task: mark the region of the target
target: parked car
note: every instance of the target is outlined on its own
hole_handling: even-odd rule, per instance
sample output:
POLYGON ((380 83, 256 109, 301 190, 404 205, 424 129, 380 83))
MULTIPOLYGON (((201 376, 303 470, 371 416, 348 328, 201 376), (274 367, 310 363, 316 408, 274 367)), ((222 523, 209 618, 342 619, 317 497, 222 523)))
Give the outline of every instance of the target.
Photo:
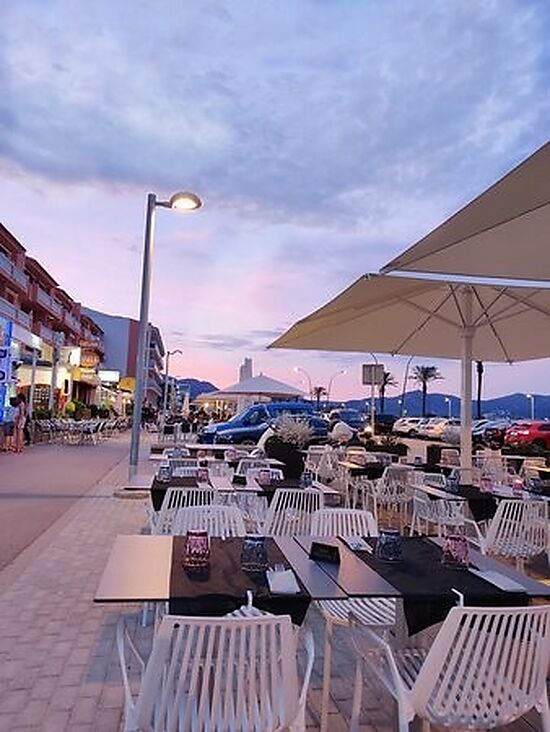
POLYGON ((424 424, 420 424, 418 433, 421 438, 428 439, 432 439, 439 440, 443 431, 449 420, 441 417, 434 417, 427 420, 424 424))
POLYGON ((417 436, 420 423, 422 422, 422 418, 418 417, 403 417, 396 420, 393 425, 392 430, 394 434, 407 436, 409 437, 413 437, 417 436))
POLYGON ((207 443, 255 444, 273 421, 283 414, 295 415, 301 419, 306 419, 313 430, 315 438, 326 438, 328 430, 326 421, 316 415, 312 404, 305 402, 274 402, 265 404, 256 404, 249 407, 226 422, 209 425, 203 428, 199 436, 199 441, 207 443))
POLYGON ((474 443, 491 446, 502 447, 504 443, 505 435, 507 430, 512 424, 509 418, 502 418, 495 420, 491 420, 481 428, 473 433, 473 439, 474 443))
POLYGON ((461 423, 459 419, 455 418, 447 419, 441 430, 440 435, 441 441, 447 443, 455 445, 460 443, 461 429, 461 423))
POLYGON ((331 432, 336 423, 342 421, 355 430, 362 430, 365 424, 365 418, 363 414, 357 410, 351 408, 349 409, 343 409, 333 410, 329 413, 328 420, 328 428, 331 432))
POLYGON ((504 441, 505 445, 516 447, 522 445, 528 446, 540 450, 550 450, 550 422, 539 421, 527 422, 529 421, 514 422, 506 431, 504 441))
POLYGON ((393 426, 396 420, 395 416, 387 414, 375 414, 375 432, 377 435, 386 434, 392 434, 393 426))

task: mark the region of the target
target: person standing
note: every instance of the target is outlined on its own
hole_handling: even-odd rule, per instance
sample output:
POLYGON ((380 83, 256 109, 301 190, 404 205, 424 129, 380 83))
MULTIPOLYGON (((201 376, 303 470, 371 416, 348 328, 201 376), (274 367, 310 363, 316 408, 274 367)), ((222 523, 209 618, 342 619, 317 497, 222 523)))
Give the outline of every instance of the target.
POLYGON ((14 414, 14 444, 15 452, 21 453, 23 449, 24 431, 27 414, 27 409, 26 400, 22 394, 19 394, 14 400, 15 411, 14 414))
POLYGON ((9 401, 9 405, 4 408, 4 416, 3 429, 4 437, 3 452, 15 452, 14 441, 14 423, 17 404, 17 399, 13 396, 9 401))
POLYGON ((29 407, 28 407, 26 395, 22 391, 18 395, 19 402, 24 408, 25 413, 24 416, 23 433, 25 446, 29 446, 31 444, 30 421, 29 407))

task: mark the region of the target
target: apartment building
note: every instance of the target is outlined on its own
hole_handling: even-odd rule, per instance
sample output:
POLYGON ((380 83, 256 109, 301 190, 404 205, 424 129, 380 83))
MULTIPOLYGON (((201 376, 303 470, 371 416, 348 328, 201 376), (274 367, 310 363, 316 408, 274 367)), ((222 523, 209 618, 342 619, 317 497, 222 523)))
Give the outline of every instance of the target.
MULTIPOLYGON (((131 318, 111 315, 88 308, 82 308, 83 312, 102 328, 105 353, 102 368, 120 373, 120 384, 132 389, 135 381, 138 344, 139 322, 131 318)), ((165 350, 160 330, 150 323, 148 333, 148 366, 145 395, 146 403, 156 408, 160 406, 163 389, 163 375, 165 350)))
POLYGON ((89 317, 83 314, 81 305, 62 289, 49 272, 33 257, 28 256, 25 248, 6 227, 0 224, 0 319, 5 323, 11 323, 11 354, 15 366, 13 387, 28 391, 33 380, 35 385, 35 409, 47 408, 51 402, 50 396, 51 386, 54 381, 54 407, 61 410, 68 399, 78 399, 88 404, 96 403, 99 382, 98 369, 104 354, 102 329, 89 317))

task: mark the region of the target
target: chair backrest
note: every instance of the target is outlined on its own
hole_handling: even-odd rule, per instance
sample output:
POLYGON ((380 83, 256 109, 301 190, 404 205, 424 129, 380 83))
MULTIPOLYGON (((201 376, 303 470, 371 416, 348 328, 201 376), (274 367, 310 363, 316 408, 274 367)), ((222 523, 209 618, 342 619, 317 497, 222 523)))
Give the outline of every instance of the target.
POLYGON ((199 529, 206 530, 210 536, 220 537, 245 536, 246 530, 242 513, 236 506, 217 505, 211 504, 178 509, 174 516, 172 524, 172 535, 185 535, 189 529, 199 529))
POLYGON ((173 458, 169 457, 168 459, 171 470, 186 468, 198 468, 198 459, 189 457, 173 458))
POLYGON ((264 530, 266 536, 298 535, 300 534, 307 535, 311 533, 311 524, 312 514, 324 506, 324 495, 319 489, 280 489, 276 490, 267 514, 264 530))
POLYGON ((369 511, 353 509, 319 509, 312 515, 311 532, 312 536, 353 537, 378 536, 378 530, 377 523, 373 515, 369 511))
POLYGON ((136 728, 162 732, 169 729, 193 732, 208 730, 261 730, 266 732, 289 727, 299 709, 299 687, 296 655, 296 637, 289 616, 265 616, 252 618, 184 617, 164 615, 154 638, 153 647, 146 666, 132 722, 136 728))
POLYGON ((240 460, 236 470, 236 475, 246 475, 249 470, 254 469, 270 469, 270 465, 268 460, 264 459, 244 458, 240 460))
POLYGON ((209 486, 208 487, 188 488, 172 487, 168 488, 164 497, 155 526, 155 533, 160 534, 168 534, 172 533, 172 527, 174 519, 178 509, 196 506, 215 504, 221 504, 221 499, 217 490, 209 486))
POLYGON ((447 479, 445 475, 441 473, 424 473, 424 483, 429 486, 439 488, 445 490, 447 486, 447 479))
POLYGON ((547 550, 548 524, 548 513, 546 501, 510 499, 499 500, 497 509, 488 529, 486 539, 486 549, 502 556, 526 558, 547 550))
POLYGON ((550 652, 550 605, 538 607, 506 608, 482 608, 456 607, 451 609, 431 647, 412 689, 411 697, 415 711, 433 723, 456 729, 489 729, 512 722, 528 711, 546 695, 546 678, 550 652))
POLYGON ((278 468, 271 468, 252 468, 247 471, 246 476, 248 481, 255 480, 262 470, 268 470, 271 481, 284 480, 284 475, 282 470, 278 468))

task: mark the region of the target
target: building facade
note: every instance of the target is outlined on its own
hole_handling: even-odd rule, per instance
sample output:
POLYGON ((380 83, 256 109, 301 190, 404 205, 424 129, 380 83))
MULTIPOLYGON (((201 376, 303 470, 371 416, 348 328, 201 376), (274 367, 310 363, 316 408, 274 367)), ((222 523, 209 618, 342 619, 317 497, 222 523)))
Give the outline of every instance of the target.
MULTIPOLYGON (((139 322, 133 319, 120 316, 111 315, 87 308, 83 308, 84 314, 93 320, 102 329, 105 354, 102 369, 119 372, 120 377, 119 386, 132 392, 135 384, 139 329, 139 322)), ((157 408, 161 405, 163 389, 163 374, 165 350, 160 330, 150 323, 148 331, 148 365, 145 396, 145 400, 148 405, 157 408)))
POLYGON ((11 323, 11 357, 13 365, 9 388, 34 393, 33 409, 62 411, 68 399, 77 399, 89 405, 97 403, 98 387, 100 382, 98 374, 100 362, 104 355, 103 332, 97 323, 83 314, 81 305, 68 295, 37 260, 27 255, 26 249, 7 228, 0 224, 0 317, 3 323, 11 323))

